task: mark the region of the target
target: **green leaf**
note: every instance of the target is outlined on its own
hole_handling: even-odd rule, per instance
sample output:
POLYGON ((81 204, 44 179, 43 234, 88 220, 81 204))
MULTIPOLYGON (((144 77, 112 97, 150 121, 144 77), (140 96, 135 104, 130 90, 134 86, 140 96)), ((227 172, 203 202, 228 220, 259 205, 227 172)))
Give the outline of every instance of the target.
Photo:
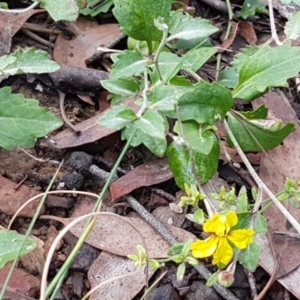
POLYGON ((186 266, 184 262, 180 264, 177 269, 176 275, 176 279, 178 280, 182 280, 184 276, 186 268, 186 266))
POLYGON ((136 94, 140 89, 139 84, 134 80, 130 78, 116 78, 118 79, 113 79, 103 80, 100 82, 102 86, 110 92, 115 94, 124 96, 131 97, 135 96, 136 94))
POLYGON ((294 40, 300 37, 300 13, 299 11, 295 11, 289 19, 285 26, 284 31, 285 34, 287 39, 292 40, 294 40))
POLYGON ((263 105, 260 105, 258 108, 253 111, 242 112, 238 112, 241 114, 245 117, 249 119, 266 119, 268 114, 268 108, 263 105))
POLYGON ((126 139, 127 140, 130 138, 133 132, 136 132, 134 137, 131 142, 131 146, 135 147, 143 143, 148 149, 158 157, 162 157, 165 152, 167 147, 167 143, 165 135, 166 128, 165 127, 165 122, 162 116, 157 112, 153 110, 148 109, 143 116, 126 127, 122 132, 122 140, 126 139))
POLYGON ((173 256, 181 254, 182 250, 184 246, 184 244, 182 243, 177 243, 179 244, 172 245, 168 251, 168 256, 173 256))
POLYGON ((225 68, 221 73, 220 80, 217 82, 227 88, 233 88, 237 85, 239 77, 238 73, 235 68, 225 68))
POLYGON ((294 4, 293 3, 300 6, 300 0, 280 0, 281 3, 286 5, 290 4, 294 4))
POLYGON ((108 11, 113 4, 113 0, 105 0, 101 3, 98 5, 94 7, 92 6, 94 6, 94 3, 98 2, 99 4, 99 0, 95 0, 91 1, 88 1, 88 7, 85 8, 80 10, 80 14, 87 16, 88 15, 94 17, 100 14, 100 13, 104 13, 108 12, 108 11), (91 7, 93 7, 94 8, 90 8, 91 7))
POLYGON ((246 19, 251 16, 253 16, 257 13, 268 13, 268 11, 266 8, 266 4, 262 2, 259 0, 245 0, 243 4, 242 8, 239 14, 241 16, 245 19, 246 19))
POLYGON ((14 53, 0 57, 0 75, 4 74, 5 75, 12 75, 24 73, 35 73, 39 74, 44 73, 49 73, 57 71, 60 67, 56 62, 49 60, 47 56, 48 56, 46 52, 39 50, 35 50, 34 48, 30 48, 25 50, 23 49, 17 49, 14 53))
MULTIPOLYGON (((231 230, 244 229, 246 229, 250 227, 251 226, 252 214, 249 212, 243 212, 237 214, 238 218, 238 222, 235 226, 231 228, 231 230)), ((267 222, 260 212, 258 212, 255 221, 253 228, 256 233, 261 233, 263 234, 267 232, 267 222)))
POLYGON ((216 83, 210 84, 202 81, 195 85, 194 91, 186 93, 179 99, 178 104, 180 111, 180 117, 181 121, 191 120, 195 120, 199 123, 205 123, 214 124, 215 117, 218 113, 222 119, 232 106, 233 102, 231 94, 227 89, 220 85, 216 83))
POLYGON ((163 17, 166 24, 168 24, 169 16, 171 8, 171 0, 163 0, 159 1, 153 0, 141 0, 137 1, 127 0, 114 0, 115 8, 114 6, 113 12, 121 27, 122 32, 131 37, 138 40, 143 41, 147 41, 150 52, 152 52, 152 41, 159 41, 162 37, 162 31, 158 30, 154 24, 154 20, 159 17, 163 17))
POLYGON ((259 95, 265 92, 270 87, 283 86, 287 84, 287 79, 296 76, 300 70, 300 48, 290 46, 285 44, 274 48, 267 46, 261 48, 247 59, 243 61, 240 71, 238 84, 232 93, 235 98, 241 98, 250 101, 254 100, 259 95))
POLYGON ((61 126, 63 124, 61 120, 57 118, 50 112, 38 105, 38 101, 34 99, 25 98, 23 94, 11 94, 11 91, 9 87, 0 88, 0 146, 8 150, 13 150, 16 146, 27 147, 33 147, 36 140, 36 138, 42 137, 61 126))
POLYGON ((212 47, 203 47, 198 49, 193 49, 184 55, 183 68, 183 69, 187 68, 190 69, 195 72, 199 70, 203 64, 217 52, 217 49, 212 47))
POLYGON ((177 185, 183 190, 185 182, 187 185, 196 184, 196 180, 195 175, 199 177, 200 182, 204 183, 210 179, 215 173, 217 171, 218 165, 219 154, 220 150, 218 141, 216 137, 213 146, 209 154, 204 154, 194 149, 191 149, 191 158, 189 150, 183 139, 179 137, 175 137, 173 142, 168 146, 167 150, 167 154, 169 162, 169 167, 174 176, 177 185), (193 173, 195 167, 195 174, 193 173))
POLYGON ((214 284, 218 283, 218 277, 219 273, 218 271, 214 273, 209 277, 209 278, 206 283, 206 286, 209 287, 213 286, 214 284))
POLYGON ((40 7, 46 9, 49 14, 54 21, 75 21, 77 18, 79 14, 79 9, 77 5, 75 0, 39 0, 40 7))
POLYGON ((98 124, 104 126, 108 128, 115 128, 119 130, 123 129, 125 127, 131 123, 132 121, 136 119, 136 115, 135 114, 130 108, 125 105, 121 104, 122 105, 116 105, 114 106, 110 109, 98 120, 98 124))
POLYGON ((196 150, 203 154, 207 155, 211 152, 215 142, 215 136, 211 131, 207 130, 205 130, 205 126, 200 125, 196 122, 194 121, 190 121, 182 122, 180 127, 178 120, 173 129, 177 134, 183 138, 191 145, 192 149, 196 150), (183 133, 181 131, 182 129, 183 133))
POLYGON ((240 191, 237 200, 236 205, 236 209, 237 213, 244 212, 248 210, 248 202, 247 191, 245 187, 243 186, 240 191))
MULTIPOLYGON (((25 237, 26 236, 16 233, 18 232, 13 231, 9 231, 1 229, 0 232, 0 268, 3 268, 8 261, 14 260, 17 256, 19 252, 21 246, 25 237)), ((28 237, 24 243, 20 255, 23 255, 28 253, 33 250, 36 246, 36 243, 32 238, 28 237)))
POLYGON ((175 39, 188 40, 203 38, 205 38, 219 30, 215 27, 207 20, 199 18, 194 18, 189 15, 184 15, 182 17, 175 19, 169 31, 172 35, 167 38, 167 42, 175 39))
POLYGON ((259 256, 261 252, 261 248, 260 244, 256 241, 255 240, 245 249, 241 250, 241 251, 239 255, 239 260, 242 265, 246 268, 252 272, 254 272, 256 269, 258 265, 258 262, 259 256))
POLYGON ((194 175, 190 155, 187 147, 182 139, 178 138, 173 141, 167 148, 167 154, 169 163, 169 167, 174 176, 175 181, 178 187, 184 190, 185 184, 191 185, 192 184, 196 184, 196 179, 194 175))
MULTIPOLYGON (((158 58, 158 62, 160 73, 162 77, 163 81, 167 82, 177 75, 177 74, 182 67, 182 58, 177 56, 177 55, 172 53, 166 52, 162 52, 158 58)), ((159 79, 157 71, 155 67, 156 66, 153 66, 154 68, 153 72, 150 74, 151 76, 152 83, 156 83, 159 79)))
MULTIPOLYGON (((287 123, 285 126, 278 129, 267 129, 252 123, 249 121, 231 113, 228 113, 228 124, 232 132, 243 151, 249 151, 258 152, 262 151, 262 147, 265 150, 269 150, 279 145, 291 132, 295 131, 295 125, 292 123, 287 123)), ((229 146, 233 146, 233 143, 227 135, 227 142, 229 146)))
POLYGON ((149 106, 150 108, 159 110, 161 112, 167 112, 174 111, 174 108, 175 104, 180 97, 184 92, 183 89, 179 88, 176 86, 169 85, 165 85, 162 83, 155 85, 151 91, 148 96, 148 100, 150 101, 149 106))
POLYGON ((144 70, 147 64, 147 61, 137 49, 133 50, 135 51, 129 51, 127 50, 123 53, 118 55, 118 60, 114 63, 110 76, 111 79, 115 78, 137 76, 141 74, 144 70))

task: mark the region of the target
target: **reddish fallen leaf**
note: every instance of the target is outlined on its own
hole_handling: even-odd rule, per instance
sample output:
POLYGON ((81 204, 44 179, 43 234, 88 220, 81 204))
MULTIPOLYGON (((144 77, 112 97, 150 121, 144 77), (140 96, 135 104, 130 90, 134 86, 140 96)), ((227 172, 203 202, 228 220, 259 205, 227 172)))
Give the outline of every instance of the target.
MULTIPOLYGON (((161 235, 135 213, 130 213, 128 216, 121 218, 116 215, 103 215, 99 216, 92 230, 86 240, 86 242, 96 248, 121 256, 125 256, 136 253, 136 247, 138 244, 143 245, 140 233, 143 237, 145 241, 149 258, 164 258, 168 257, 167 253, 171 245, 163 239, 161 235), (129 221, 139 230, 140 234, 127 222, 123 220, 125 219, 129 221)), ((166 225, 167 227, 178 240, 180 242, 186 242, 189 238, 196 239, 196 237, 191 233, 180 228, 172 226, 166 225)), ((41 218, 53 219, 63 223, 65 225, 69 224, 74 218, 74 214, 77 216, 81 216, 84 214, 79 206, 75 211, 72 218, 62 218, 51 216, 44 216, 41 218)), ((86 220, 78 223, 70 230, 75 236, 80 237, 84 228, 85 228, 86 220)))
MULTIPOLYGON (((80 130, 80 134, 75 133, 72 129, 67 129, 63 131, 58 133, 57 135, 52 138, 55 143, 55 147, 59 149, 63 149, 72 147, 76 147, 85 144, 94 142, 115 132, 119 130, 113 129, 109 129, 103 126, 101 126, 97 123, 99 119, 105 112, 105 111, 79 124, 75 125, 75 127, 80 130)), ((136 113, 140 107, 134 104, 135 99, 128 99, 121 103, 130 106, 136 113)))
POLYGON ((33 9, 29 11, 24 13, 19 14, 15 14, 4 12, 0 12, 0 29, 1 33, 5 28, 8 22, 12 22, 12 36, 14 36, 20 29, 27 20, 32 16, 46 11, 43 9, 33 9))
MULTIPOLYGON (((11 278, 8 285, 6 295, 12 298, 4 298, 7 299, 21 300, 28 299, 33 299, 29 297, 36 297, 39 291, 40 287, 40 280, 36 277, 21 269, 15 268, 11 278)), ((10 269, 11 264, 6 264, 0 271, 0 286, 2 287, 6 279, 10 269)))
MULTIPOLYGON (((286 177, 295 180, 299 180, 300 176, 300 168, 299 170, 300 160, 299 152, 300 144, 300 128, 298 124, 298 120, 288 101, 282 92, 269 91, 269 93, 255 101, 255 107, 262 104, 266 105, 269 109, 269 118, 281 118, 284 123, 291 121, 295 123, 296 131, 289 135, 283 142, 283 144, 267 152, 267 155, 263 154, 259 174, 264 183, 271 189, 274 194, 283 190, 286 177)), ((300 288, 299 290, 300 275, 300 271, 294 271, 300 264, 300 254, 299 249, 300 245, 299 241, 274 234, 275 231, 288 232, 295 232, 295 230, 280 212, 279 213, 277 206, 273 205, 266 210, 264 215, 268 220, 268 224, 269 240, 276 254, 276 258, 280 258, 279 267, 275 278, 280 278, 279 281, 281 283, 298 298, 300 298, 300 288)), ((272 266, 274 266, 274 258, 273 264, 269 263, 271 257, 266 257, 263 251, 260 258, 260 265, 271 274, 273 271, 272 266)), ((286 200, 282 203, 296 219, 300 221, 300 210, 293 208, 286 200)))
MULTIPOLYGON (((15 190, 16 184, 5 178, 0 175, 0 211, 1 211, 8 215, 14 215, 17 210, 28 200, 34 196, 40 194, 40 192, 32 188, 28 187, 24 185, 20 186, 19 189, 15 190)), ((39 203, 39 199, 32 202, 25 207, 18 216, 28 217, 32 217, 34 214, 37 207, 39 203)), ((41 213, 45 212, 43 208, 41 213)))
POLYGON ((173 178, 173 175, 168 166, 168 159, 162 159, 153 161, 140 165, 117 180, 112 183, 110 187, 110 191, 112 196, 112 202, 124 195, 128 194, 132 191, 140 187, 149 186, 155 185, 173 178))
MULTIPOLYGON (((139 293, 146 283, 145 266, 142 266, 137 272, 137 267, 134 266, 134 261, 130 260, 127 258, 122 257, 102 251, 99 256, 89 269, 88 274, 88 278, 91 284, 91 288, 93 288, 109 280, 111 280, 106 284, 105 284, 94 292, 89 299, 93 300, 114 299, 131 300, 139 293), (122 276, 122 278, 117 279, 118 276, 122 276)), ((149 268, 148 273, 148 281, 155 272, 149 268)))
POLYGON ((257 37, 254 29, 253 28, 252 24, 248 22, 244 21, 240 22, 239 21, 238 28, 239 33, 248 43, 248 44, 252 45, 256 44, 257 40, 257 37))
POLYGON ((229 38, 223 41, 220 47, 219 52, 220 53, 221 53, 225 50, 229 48, 233 42, 236 36, 238 25, 238 23, 232 22, 231 23, 232 26, 229 38))
MULTIPOLYGON (((53 51, 53 57, 56 62, 63 64, 67 64, 68 48, 69 50, 71 40, 64 37, 64 34, 59 34, 57 37, 53 51)), ((93 21, 81 16, 78 17, 75 22, 66 22, 66 27, 74 34, 75 38, 87 30, 91 28, 96 27, 98 26, 97 22, 93 21)))

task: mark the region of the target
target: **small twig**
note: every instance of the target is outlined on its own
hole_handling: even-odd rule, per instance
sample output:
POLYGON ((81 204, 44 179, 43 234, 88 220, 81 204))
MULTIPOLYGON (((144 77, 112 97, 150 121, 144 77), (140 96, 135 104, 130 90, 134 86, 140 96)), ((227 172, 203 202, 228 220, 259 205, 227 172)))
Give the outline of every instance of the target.
POLYGON ((39 43, 48 47, 54 48, 55 45, 52 43, 44 39, 31 31, 30 30, 23 27, 23 28, 20 29, 20 31, 32 39, 39 43))
POLYGON ((282 235, 287 238, 291 238, 295 239, 300 240, 300 235, 298 233, 286 232, 275 231, 273 234, 280 235, 282 235))
POLYGON ((278 38, 276 30, 274 15, 273 10, 273 5, 272 1, 274 0, 268 0, 269 14, 270 24, 272 37, 274 41, 275 41, 278 46, 283 44, 278 38))
POLYGON ((61 114, 64 121, 74 132, 79 133, 80 133, 80 130, 76 128, 77 127, 73 125, 68 118, 65 112, 64 106, 65 98, 66 94, 61 92, 62 91, 57 90, 57 91, 59 95, 59 102, 61 114))
POLYGON ((44 162, 48 162, 49 161, 44 159, 38 158, 36 157, 27 151, 23 148, 19 146, 17 146, 17 149, 21 151, 27 155, 31 158, 35 160, 36 161, 44 163, 44 162))
POLYGON ((257 297, 257 291, 255 278, 252 272, 251 273, 248 269, 244 268, 244 271, 247 277, 250 288, 251 294, 251 298, 254 299, 257 297))
POLYGON ((244 153, 240 147, 236 139, 228 125, 227 121, 225 119, 224 122, 225 128, 233 144, 237 151, 247 168, 253 178, 257 184, 259 188, 260 188, 266 193, 281 212, 297 231, 300 235, 300 225, 297 221, 290 213, 281 203, 271 191, 264 183, 260 178, 252 166, 244 153))
POLYGON ((18 190, 20 187, 25 181, 28 177, 28 174, 25 174, 24 178, 14 187, 14 190, 18 190))
POLYGON ((25 22, 22 27, 23 28, 27 29, 34 32, 45 33, 57 35, 61 33, 63 31, 56 29, 47 28, 43 26, 38 24, 30 23, 25 22))
POLYGON ((0 8, 0 12, 4 12, 8 13, 17 14, 26 12, 36 7, 37 5, 38 7, 39 2, 37 1, 33 2, 29 7, 22 9, 4 9, 0 8))

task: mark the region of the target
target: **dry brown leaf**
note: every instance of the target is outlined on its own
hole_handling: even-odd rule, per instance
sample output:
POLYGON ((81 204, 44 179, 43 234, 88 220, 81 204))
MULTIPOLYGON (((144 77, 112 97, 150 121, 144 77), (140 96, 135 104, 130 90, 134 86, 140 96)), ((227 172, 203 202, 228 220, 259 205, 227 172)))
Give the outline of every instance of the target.
MULTIPOLYGON (((131 213, 127 216, 122 218, 116 215, 103 215, 99 216, 92 230, 86 240, 86 242, 96 248, 121 256, 125 256, 136 253, 136 247, 138 244, 143 245, 143 243, 140 235, 142 235, 145 241, 149 258, 163 258, 168 257, 167 253, 171 245, 163 239, 161 235, 150 226, 147 222, 142 219, 135 213, 131 213), (127 222, 123 220, 125 219, 130 222, 139 230, 140 234, 127 222)), ((166 225, 179 242, 186 242, 189 238, 196 239, 196 237, 191 233, 180 228, 166 225)), ((86 221, 78 222, 70 231, 76 236, 79 237, 85 227, 86 221)), ((62 218, 50 216, 42 216, 45 218, 54 219, 61 222, 65 225, 69 224, 75 218, 62 218)), ((78 215, 82 215, 81 211, 78 215)))
MULTIPOLYGON (((105 284, 91 295, 90 299, 93 300, 114 299, 131 300, 138 294, 145 285, 146 281, 145 270, 145 266, 143 266, 136 272, 137 268, 134 266, 134 262, 126 258, 122 257, 102 251, 101 253, 90 268, 88 272, 88 278, 91 284, 91 289, 106 281, 112 279, 109 283, 105 284), (128 275, 118 279, 113 279, 123 275, 128 275)), ((154 273, 154 271, 148 269, 148 278, 149 280, 154 273)))
POLYGON ((14 36, 20 29, 27 20, 32 16, 46 11, 43 9, 33 9, 29 11, 24 13, 18 14, 13 14, 5 12, 0 12, 0 29, 1 33, 5 28, 8 22, 12 22, 12 36, 14 36))
MULTIPOLYGON (((269 93, 255 101, 254 108, 262 104, 269 108, 269 118, 278 118, 282 119, 284 123, 293 121, 296 127, 296 131, 292 133, 284 140, 283 144, 267 152, 268 155, 263 154, 259 174, 261 178, 274 194, 284 189, 285 178, 289 178, 293 180, 299 180, 300 176, 300 170, 298 167, 300 164, 299 150, 300 146, 300 131, 297 118, 287 99, 281 91, 269 91, 269 93)), ((295 232, 295 230, 273 204, 264 214, 268 221, 268 229, 270 241, 275 252, 276 258, 280 256, 280 263, 276 277, 291 292, 300 299, 300 288, 295 289, 294 281, 300 282, 299 271, 294 271, 300 264, 300 251, 299 253, 300 242, 293 239, 289 239, 285 237, 273 234, 274 231, 289 232, 295 232)), ((260 265, 267 270, 270 274, 273 272, 272 265, 268 261, 272 258, 264 256, 264 251, 260 257, 260 265)), ((300 210, 294 208, 285 200, 283 204, 297 220, 300 220, 300 210)))
POLYGON ((129 193, 138 188, 142 187, 155 185, 173 178, 173 175, 168 166, 168 159, 160 159, 158 160, 152 161, 138 166, 119 179, 113 182, 110 187, 110 191, 112 196, 112 201, 117 201, 115 200, 129 193))
MULTIPOLYGON (((17 210, 28 200, 32 197, 38 195, 40 192, 32 188, 22 185, 16 191, 15 189, 17 185, 9 180, 5 178, 0 175, 0 211, 1 211, 8 215, 14 215, 17 210)), ((34 214, 39 203, 39 200, 37 199, 26 206, 21 212, 18 216, 28 217, 32 217, 34 214)), ((44 209, 40 212, 43 213, 44 209)))
POLYGON ((219 51, 219 53, 221 53, 225 50, 229 48, 233 42, 236 36, 237 31, 238 27, 238 23, 231 22, 232 27, 231 30, 230 34, 228 39, 224 40, 221 45, 219 51))
MULTIPOLYGON (((55 143, 55 147, 59 149, 63 149, 72 147, 76 147, 85 144, 94 142, 115 132, 119 130, 113 129, 109 129, 103 126, 100 126, 97 122, 101 116, 105 113, 105 111, 75 126, 80 132, 80 134, 75 133, 72 129, 67 129, 63 131, 58 133, 53 139, 55 143)), ((122 102, 122 103, 129 106, 133 111, 137 112, 140 107, 134 104, 135 99, 128 99, 122 102)))
POLYGON ((78 36, 73 40, 71 40, 69 45, 67 57, 67 64, 71 66, 86 67, 85 60, 91 57, 96 51, 98 46, 105 46, 117 37, 121 33, 118 24, 104 24, 90 29, 86 31, 78 36))
POLYGON ((239 21, 238 28, 239 33, 248 43, 248 44, 252 45, 256 44, 257 40, 257 37, 254 29, 253 28, 252 24, 248 22, 244 21, 240 22, 239 21))

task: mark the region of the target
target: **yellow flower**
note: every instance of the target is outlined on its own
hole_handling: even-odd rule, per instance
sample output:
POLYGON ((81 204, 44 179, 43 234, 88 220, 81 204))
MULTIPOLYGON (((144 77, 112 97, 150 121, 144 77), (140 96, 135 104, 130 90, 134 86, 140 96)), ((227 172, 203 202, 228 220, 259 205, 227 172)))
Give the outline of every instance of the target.
POLYGON ((253 241, 252 237, 255 233, 252 228, 245 229, 241 229, 230 231, 231 228, 237 224, 238 220, 236 213, 233 211, 229 211, 226 215, 214 214, 211 219, 207 220, 203 226, 203 231, 211 234, 211 236, 205 240, 199 240, 191 244, 192 255, 197 258, 204 258, 213 255, 213 259, 212 263, 215 264, 221 263, 226 266, 231 260, 233 256, 233 250, 228 241, 228 240, 232 242, 236 247, 240 249, 245 249, 253 241))

